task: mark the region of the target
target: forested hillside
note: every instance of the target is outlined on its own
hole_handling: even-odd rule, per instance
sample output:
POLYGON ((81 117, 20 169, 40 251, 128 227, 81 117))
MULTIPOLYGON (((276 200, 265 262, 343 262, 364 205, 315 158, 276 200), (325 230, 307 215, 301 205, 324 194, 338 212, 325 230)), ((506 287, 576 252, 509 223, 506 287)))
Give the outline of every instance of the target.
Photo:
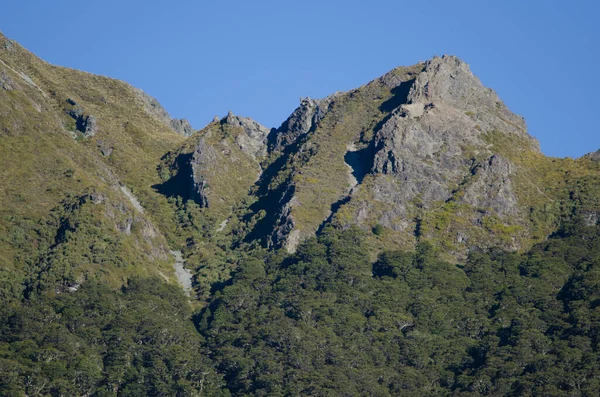
POLYGON ((158 280, 134 279, 119 292, 95 283, 88 283, 75 293, 31 298, 2 308, 0 355, 0 394, 5 395, 90 395, 105 396, 180 395, 307 395, 374 396, 471 395, 595 396, 600 387, 600 304, 600 228, 574 222, 564 225, 550 238, 523 255, 497 250, 472 253, 464 265, 444 262, 428 243, 419 244, 416 252, 386 251, 372 264, 363 233, 355 227, 342 232, 329 227, 320 237, 307 240, 293 256, 271 255, 245 259, 230 284, 216 293, 210 305, 194 315, 181 291, 158 280))
POLYGON ((547 241, 520 255, 499 250, 472 253, 464 265, 444 262, 428 243, 419 244, 416 252, 384 252, 375 263, 370 263, 362 232, 354 228, 341 232, 331 229, 301 245, 296 255, 281 261, 274 257, 264 265, 260 260, 247 261, 234 277, 234 283, 217 294, 211 305, 203 311, 198 324, 217 367, 223 374, 232 393, 239 395, 359 395, 382 396, 463 395, 560 395, 595 396, 600 388, 600 363, 598 345, 600 334, 600 229, 575 222, 563 226, 547 241))

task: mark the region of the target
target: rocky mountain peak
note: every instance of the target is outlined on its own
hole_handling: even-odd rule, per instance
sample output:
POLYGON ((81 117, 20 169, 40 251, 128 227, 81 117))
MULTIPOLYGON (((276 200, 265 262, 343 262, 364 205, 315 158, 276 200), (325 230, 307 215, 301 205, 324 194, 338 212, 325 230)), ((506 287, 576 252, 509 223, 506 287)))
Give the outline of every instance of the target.
POLYGON ((236 142, 241 150, 245 153, 254 157, 261 157, 267 154, 267 137, 270 131, 271 130, 250 118, 241 116, 234 115, 233 112, 229 111, 226 117, 221 120, 221 124, 229 125, 229 126, 241 128, 245 134, 238 134, 236 137, 236 142))
POLYGON ((274 144, 272 149, 277 151, 281 150, 309 132, 318 124, 327 112, 329 106, 332 102, 335 96, 335 94, 324 99, 313 99, 309 97, 301 98, 300 104, 289 117, 275 132, 274 144))
MULTIPOLYGON (((285 151, 289 162, 275 178, 288 181, 265 197, 265 202, 278 202, 277 216, 267 217, 261 227, 272 228, 270 243, 293 251, 298 242, 319 232, 324 224, 331 222, 346 225, 355 224, 367 231, 377 224, 389 229, 397 241, 414 241, 421 237, 455 239, 452 255, 461 256, 489 231, 482 232, 478 227, 451 226, 442 232, 431 227, 437 212, 446 211, 456 217, 462 225, 480 225, 493 219, 514 226, 521 209, 515 179, 519 169, 491 143, 491 137, 515 135, 522 146, 519 150, 529 153, 539 153, 539 143, 527 133, 523 118, 512 113, 492 90, 484 86, 471 71, 469 65, 455 56, 444 55, 409 67, 398 68, 358 89, 321 99, 302 98, 299 105, 285 122, 271 134, 269 149, 274 153, 285 151)), ((518 242, 509 242, 506 247, 519 248, 518 242)))
POLYGON ((511 112, 500 99, 494 90, 484 86, 479 79, 472 73, 468 64, 454 56, 445 55, 441 57, 436 56, 425 63, 424 69, 416 78, 407 98, 408 102, 412 104, 424 104, 432 103, 436 105, 443 104, 456 109, 472 113, 487 113, 506 123, 498 123, 488 117, 483 121, 494 124, 489 127, 506 132, 527 136, 525 123, 523 118, 511 112), (506 129, 507 124, 514 128, 506 129))
POLYGON ((484 87, 479 80, 472 73, 468 65, 457 57, 445 55, 441 57, 437 56, 425 63, 424 69, 417 77, 408 96, 409 103, 422 102, 444 102, 460 108, 471 107, 483 103, 487 105, 493 105, 499 100, 493 91, 484 87))

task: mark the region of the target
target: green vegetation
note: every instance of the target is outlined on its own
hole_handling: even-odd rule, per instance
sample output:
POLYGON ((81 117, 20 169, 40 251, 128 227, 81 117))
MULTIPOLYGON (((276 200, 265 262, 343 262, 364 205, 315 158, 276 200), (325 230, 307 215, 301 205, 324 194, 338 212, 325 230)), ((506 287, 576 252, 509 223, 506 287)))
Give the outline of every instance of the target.
POLYGON ((76 293, 63 293, 52 297, 40 296, 20 304, 3 304, 0 311, 0 395, 5 396, 184 396, 205 395, 209 396, 230 395, 222 389, 223 381, 215 371, 202 346, 203 340, 193 327, 190 308, 178 287, 169 286, 158 279, 132 279, 120 292, 96 282, 87 282, 76 293))
POLYGON ((439 260, 439 255, 428 242, 419 243, 416 252, 384 251, 374 263, 370 259, 363 232, 353 227, 343 232, 327 226, 319 238, 308 239, 291 258, 257 252, 241 261, 231 284, 216 292, 209 305, 194 317, 199 335, 192 325, 192 313, 180 290, 157 279, 132 278, 121 292, 90 279, 73 292, 54 294, 33 290, 24 301, 22 289, 9 273, 0 273, 3 284, 0 332, 0 395, 77 395, 110 396, 165 395, 388 395, 570 395, 593 396, 598 389, 600 326, 597 302, 600 298, 600 229, 576 221, 565 225, 548 240, 522 255, 495 249, 472 253, 464 265, 455 265, 439 260))
POLYGON ((600 362, 599 358, 600 326, 596 301, 600 296, 600 230, 576 222, 566 225, 550 239, 522 255, 496 250, 472 253, 463 267, 438 260, 438 255, 428 243, 421 243, 415 252, 386 252, 372 265, 362 232, 354 228, 341 232, 327 228, 319 239, 310 239, 299 248, 297 254, 282 262, 269 257, 266 262, 248 259, 235 275, 233 284, 215 295, 214 301, 200 316, 199 325, 218 369, 223 372, 229 389, 235 395, 336 395, 408 396, 437 395, 569 395, 594 396, 599 388, 600 362))
POLYGON ((166 198, 151 187, 161 181, 155 171, 161 156, 171 147, 185 139, 148 114, 135 90, 126 83, 73 70, 51 66, 15 44, 10 51, 3 45, 6 39, 0 35, 1 68, 16 84, 13 90, 0 90, 0 218, 0 269, 13 269, 19 277, 36 278, 31 272, 46 268, 53 274, 48 282, 70 283, 97 275, 119 287, 129 276, 172 274, 165 234, 172 245, 183 245, 185 240, 178 239, 174 214, 166 198), (97 119, 99 132, 94 136, 85 138, 76 131, 75 119, 66 112, 74 109, 74 100, 86 115, 92 115, 97 119), (130 188, 146 209, 144 214, 137 212, 120 190, 121 184, 130 188))

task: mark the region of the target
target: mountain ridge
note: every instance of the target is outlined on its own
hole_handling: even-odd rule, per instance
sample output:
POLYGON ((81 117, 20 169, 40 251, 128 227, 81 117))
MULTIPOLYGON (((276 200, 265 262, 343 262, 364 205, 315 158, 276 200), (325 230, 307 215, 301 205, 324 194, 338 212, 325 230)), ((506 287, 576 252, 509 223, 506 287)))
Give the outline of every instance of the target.
MULTIPOLYGON (((505 235, 531 226, 507 218, 522 216, 524 198, 519 202, 509 179, 519 177, 518 168, 526 164, 513 165, 511 157, 526 155, 539 161, 545 161, 536 139, 527 134, 524 120, 510 112, 493 91, 484 87, 470 71, 467 64, 452 56, 444 56, 407 68, 397 68, 359 89, 333 95, 322 100, 302 99, 300 105, 280 127, 272 130, 269 136, 269 158, 263 161, 265 171, 254 190, 261 197, 254 204, 254 214, 279 208, 278 214, 266 214, 261 218, 252 220, 255 229, 248 236, 262 235, 263 243, 269 246, 284 246, 292 252, 297 243, 321 229, 324 223, 333 222, 346 228, 349 219, 366 219, 371 206, 351 202, 347 194, 355 190, 359 195, 371 194, 366 202, 379 202, 388 207, 362 228, 370 229, 378 225, 388 229, 403 249, 414 245, 415 229, 428 233, 427 238, 438 238, 439 219, 422 219, 411 200, 420 199, 417 206, 426 209, 438 201, 442 210, 439 215, 447 217, 444 211, 459 212, 459 221, 466 225, 463 229, 453 230, 459 244, 473 237, 478 245, 494 234, 500 235, 490 240, 511 249, 522 248, 521 242, 528 239, 525 232, 511 241, 500 241, 505 235), (367 114, 361 114, 358 126, 348 124, 338 128, 336 140, 329 139, 336 130, 319 125, 342 103, 351 110, 342 112, 346 118, 366 109, 367 114), (358 192, 353 167, 344 161, 345 156, 360 156, 361 152, 374 163, 365 173, 370 192, 358 192), (496 138, 514 135, 524 153, 510 153, 496 138), (397 196, 398 188, 394 186, 402 177, 412 193, 403 198, 397 196), (329 144, 321 164, 315 168, 305 166, 319 157, 317 147, 329 144), (485 217, 486 227, 481 227, 485 219, 464 206, 493 208, 485 217), (337 184, 336 191, 324 202, 318 202, 337 184), (447 183, 449 166, 454 172, 453 182, 447 183), (424 179, 434 177, 435 184, 421 185, 424 179), (370 118, 378 119, 369 126, 359 124, 370 118), (476 236, 468 236, 465 229, 476 229, 476 236), (330 159, 335 155, 339 159, 333 168, 330 159), (414 155, 424 150, 429 152, 417 159, 414 155), (462 215, 461 211, 471 212, 471 220, 462 215), (437 166, 425 166, 428 161, 438 161, 437 166), (410 129, 429 131, 415 135, 410 129), (393 223, 401 217, 405 225, 393 223), (329 177, 335 170, 337 176, 333 181, 329 177), (502 152, 490 150, 496 144, 502 152), (317 208, 304 210, 316 202, 317 208), (398 209, 398 203, 410 211, 398 209), (384 192, 396 192, 391 197, 384 192), (309 195, 303 199, 302 190, 309 195), (374 190, 379 198, 371 196, 374 190)), ((534 192, 540 188, 528 186, 526 200, 545 195, 534 192)), ((453 243, 443 247, 464 258, 464 252, 453 243)), ((336 114, 329 125, 343 124, 336 114)), ((249 182, 242 188, 241 197, 248 188, 249 182)), ((219 182, 217 177, 211 184, 218 186, 219 182)))
MULTIPOLYGON (((184 248, 185 254, 202 263, 208 274, 219 273, 217 279, 226 278, 227 271, 206 264, 238 247, 260 246, 293 252, 301 241, 320 233, 328 224, 343 229, 355 225, 367 232, 373 257, 386 249, 411 249, 421 240, 429 240, 450 260, 462 261, 473 248, 498 245, 511 250, 523 250, 549 235, 570 210, 573 185, 593 174, 592 153, 577 160, 545 158, 536 139, 527 134, 523 118, 510 112, 494 91, 483 86, 466 63, 454 56, 446 55, 410 66, 396 68, 357 89, 336 93, 322 99, 302 98, 299 105, 279 127, 270 129, 249 118, 227 113, 196 132, 185 119, 172 119, 157 100, 126 83, 48 64, 1 35, 3 91, 9 93, 25 86, 36 92, 25 99, 33 105, 33 114, 47 114, 59 121, 59 130, 66 131, 74 143, 67 145, 98 164, 90 167, 107 171, 104 180, 133 192, 148 212, 142 216, 160 228, 158 235, 166 237, 170 249, 184 248), (181 213, 193 220, 188 227, 181 223, 181 213), (560 176, 553 163, 565 170, 560 176)), ((589 219, 594 219, 599 206, 588 192, 578 204, 589 219)))

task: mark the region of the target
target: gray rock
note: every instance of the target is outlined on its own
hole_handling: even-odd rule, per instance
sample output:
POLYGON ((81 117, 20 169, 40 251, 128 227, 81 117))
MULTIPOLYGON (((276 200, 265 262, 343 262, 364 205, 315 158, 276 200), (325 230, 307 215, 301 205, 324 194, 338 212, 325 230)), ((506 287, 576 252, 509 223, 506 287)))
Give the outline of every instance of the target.
MULTIPOLYGON (((469 165, 464 158, 463 145, 474 143, 474 138, 463 133, 468 132, 463 124, 449 117, 438 115, 423 115, 418 119, 404 113, 406 109, 402 108, 395 112, 379 131, 375 139, 375 147, 380 149, 376 152, 372 172, 393 175, 402 183, 401 188, 391 186, 385 196, 390 197, 395 191, 395 197, 388 199, 403 207, 418 196, 426 210, 432 203, 449 199, 452 195, 450 186, 459 184, 469 171, 469 165)), ((375 194, 384 194, 376 190, 375 194)))
POLYGON ((171 127, 171 122, 172 118, 164 108, 160 104, 155 98, 146 93, 142 90, 137 88, 133 88, 141 101, 146 112, 158 119, 158 120, 171 127))
POLYGON ((600 215, 598 212, 594 211, 584 211, 582 215, 584 223, 587 226, 595 226, 599 224, 600 222, 600 215))
POLYGON ((6 91, 11 91, 18 88, 18 86, 4 70, 0 72, 0 87, 6 91))
POLYGON ((100 192, 95 191, 90 194, 90 196, 91 202, 96 205, 98 205, 104 203, 107 199, 106 195, 105 194, 100 192))
POLYGON ((187 119, 171 119, 170 124, 172 129, 184 136, 188 137, 192 135, 196 132, 191 125, 187 119))
POLYGON ((98 140, 97 144, 99 149, 101 153, 104 157, 107 157, 111 155, 114 149, 112 145, 107 142, 102 140, 98 140))
POLYGON ((127 235, 131 235, 131 229, 133 225, 133 219, 131 218, 126 218, 124 221, 120 222, 115 225, 118 231, 127 235))
POLYGON ((275 132, 275 141, 272 150, 280 151, 314 129, 322 119, 327 112, 330 105, 335 95, 321 100, 316 100, 309 98, 302 98, 300 105, 292 114, 275 132))
POLYGON ((83 127, 83 135, 86 137, 91 137, 95 135, 98 131, 98 129, 97 120, 95 116, 90 115, 85 117, 82 127, 83 127))
POLYGON ((587 154, 583 156, 583 158, 591 160, 591 161, 600 162, 600 150, 598 150, 598 151, 590 153, 587 154))
POLYGON ((180 251, 170 251, 170 252, 176 262, 173 265, 175 271, 175 275, 179 284, 185 292, 188 297, 192 291, 192 284, 193 276, 190 270, 189 270, 184 267, 185 261, 183 257, 183 253, 180 251))
POLYGON ((137 88, 133 88, 146 112, 167 126, 174 131, 184 136, 191 136, 196 132, 190 124, 188 120, 184 119, 178 119, 172 118, 169 114, 156 99, 146 93, 142 90, 137 88))
POLYGON ((205 174, 210 171, 212 167, 218 166, 218 157, 214 147, 206 143, 205 139, 201 138, 198 143, 192 156, 191 164, 192 166, 192 181, 193 185, 191 198, 203 208, 205 207, 209 207, 209 196, 210 188, 206 179, 205 174))
POLYGON ((456 110, 468 112, 474 117, 482 130, 487 131, 494 130, 509 134, 513 133, 527 139, 540 151, 538 142, 526 132, 526 126, 523 118, 511 112, 492 89, 484 87, 478 78, 472 74, 468 65, 456 57, 445 55, 441 57, 435 57, 425 63, 425 69, 417 77, 408 95, 408 104, 436 104, 441 103, 456 110))
POLYGON ((493 213, 502 217, 509 215, 516 215, 518 211, 518 202, 516 197, 512 188, 511 179, 514 173, 511 164, 505 159, 496 153, 482 163, 477 165, 472 171, 473 175, 473 182, 466 187, 462 201, 471 205, 476 208, 493 212, 493 213))
MULTIPOLYGON (((397 68, 387 73, 378 80, 385 86, 391 90, 399 86, 404 83, 414 80, 419 73, 409 72, 407 74, 405 68, 397 68)), ((425 67, 425 62, 421 62, 414 66, 422 66, 423 71, 425 67)))
POLYGON ((236 136, 236 143, 243 152, 254 157, 261 157, 267 154, 267 137, 270 131, 270 130, 257 122, 249 118, 234 115, 231 111, 221 122, 230 126, 242 128, 241 129, 245 132, 236 136))
POLYGON ((11 40, 7 38, 6 37, 4 43, 4 47, 7 51, 11 52, 15 52, 16 51, 16 47, 14 42, 11 40))
POLYGON ((65 100, 66 104, 65 112, 75 121, 76 130, 78 131, 86 137, 91 137, 95 135, 98 131, 98 127, 97 120, 95 116, 86 114, 81 106, 72 98, 69 98, 65 100))

